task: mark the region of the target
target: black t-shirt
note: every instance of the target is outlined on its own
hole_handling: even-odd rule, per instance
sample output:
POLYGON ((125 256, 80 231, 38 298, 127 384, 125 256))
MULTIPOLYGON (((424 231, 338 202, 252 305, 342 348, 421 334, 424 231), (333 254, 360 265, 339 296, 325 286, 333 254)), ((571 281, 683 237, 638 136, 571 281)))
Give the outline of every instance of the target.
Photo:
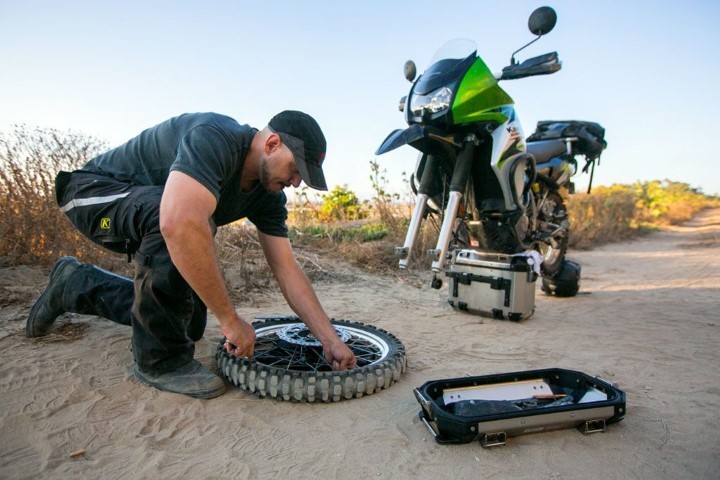
POLYGON ((164 185, 171 170, 183 172, 202 184, 214 195, 218 204, 212 218, 216 225, 221 226, 246 217, 261 231, 269 235, 288 237, 287 222, 286 195, 282 191, 277 193, 266 191, 260 183, 250 192, 241 192, 240 179, 243 164, 252 140, 257 130, 247 125, 241 125, 230 117, 213 113, 190 113, 175 117, 148 129, 126 143, 95 158, 86 164, 82 169, 137 185, 164 185))

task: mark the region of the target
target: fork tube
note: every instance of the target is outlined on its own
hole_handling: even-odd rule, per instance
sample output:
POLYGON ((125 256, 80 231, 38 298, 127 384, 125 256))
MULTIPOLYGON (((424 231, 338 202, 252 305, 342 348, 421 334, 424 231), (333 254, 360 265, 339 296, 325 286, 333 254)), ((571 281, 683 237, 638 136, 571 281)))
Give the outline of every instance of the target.
POLYGON ((435 156, 428 154, 426 158, 426 163, 420 183, 417 199, 410 222, 403 247, 399 247, 395 249, 396 255, 400 258, 399 263, 399 268, 406 268, 414 245, 418 236, 425 210, 433 184, 437 175, 437 160, 435 156))
POLYGON ((435 249, 428 252, 429 256, 433 259, 432 268, 433 272, 439 272, 443 267, 446 261, 447 252, 454 224, 456 218, 460 203, 464 194, 467 183, 470 176, 476 139, 475 135, 469 135, 466 139, 466 143, 458 156, 453 173, 450 189, 449 198, 437 244, 435 249))
POLYGON ((396 254, 400 257, 399 264, 399 268, 407 268, 407 266, 412 249, 418 235, 422 219, 428 199, 428 195, 423 193, 419 193, 410 222, 403 247, 396 248, 396 254))

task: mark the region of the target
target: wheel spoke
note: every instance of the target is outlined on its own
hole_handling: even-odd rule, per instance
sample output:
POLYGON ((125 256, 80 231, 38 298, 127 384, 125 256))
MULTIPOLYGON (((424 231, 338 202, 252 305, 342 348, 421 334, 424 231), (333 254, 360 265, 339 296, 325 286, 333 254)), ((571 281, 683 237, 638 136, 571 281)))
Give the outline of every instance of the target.
MULTIPOLYGON (((309 331, 303 324, 291 323, 271 330, 259 332, 256 341, 254 361, 270 367, 283 368, 289 370, 319 372, 332 370, 332 365, 328 363, 323 354, 322 347, 308 342, 309 331)), ((351 328, 346 330, 341 326, 335 326, 346 344, 356 356, 359 366, 365 366, 370 365, 382 359, 388 348, 374 336, 362 331, 351 328)))
POLYGON ((330 371, 332 368, 327 362, 322 354, 318 354, 318 352, 314 351, 316 359, 314 366, 312 367, 312 371, 316 372, 323 371, 327 371, 329 366, 330 371))

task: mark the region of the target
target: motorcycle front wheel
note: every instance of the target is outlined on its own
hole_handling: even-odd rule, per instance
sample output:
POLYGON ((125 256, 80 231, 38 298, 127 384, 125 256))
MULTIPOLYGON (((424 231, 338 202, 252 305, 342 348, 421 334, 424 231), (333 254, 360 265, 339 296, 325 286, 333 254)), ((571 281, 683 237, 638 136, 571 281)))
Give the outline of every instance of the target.
POLYGON ((233 384, 260 396, 295 402, 332 402, 360 397, 378 392, 390 386, 397 381, 406 368, 405 347, 395 336, 384 330, 358 322, 335 320, 331 321, 339 336, 357 357, 357 367, 347 370, 335 372, 324 358, 322 346, 300 319, 292 316, 267 318, 253 323, 256 334, 255 352, 252 358, 237 358, 226 351, 224 338, 217 347, 216 357, 220 374, 233 384))

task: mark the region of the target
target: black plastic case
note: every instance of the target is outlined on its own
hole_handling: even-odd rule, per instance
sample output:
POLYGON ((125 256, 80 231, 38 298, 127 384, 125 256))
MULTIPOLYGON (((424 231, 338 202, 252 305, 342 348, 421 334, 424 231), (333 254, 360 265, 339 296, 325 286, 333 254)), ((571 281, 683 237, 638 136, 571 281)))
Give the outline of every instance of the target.
POLYGON ((586 434, 604 431, 606 426, 624 419, 626 407, 626 394, 604 380, 580 372, 557 368, 428 381, 413 391, 421 406, 420 417, 439 444, 452 444, 465 443, 478 439, 483 447, 503 445, 508 437, 557 429, 575 427, 586 434), (522 409, 514 410, 520 404, 522 409))

